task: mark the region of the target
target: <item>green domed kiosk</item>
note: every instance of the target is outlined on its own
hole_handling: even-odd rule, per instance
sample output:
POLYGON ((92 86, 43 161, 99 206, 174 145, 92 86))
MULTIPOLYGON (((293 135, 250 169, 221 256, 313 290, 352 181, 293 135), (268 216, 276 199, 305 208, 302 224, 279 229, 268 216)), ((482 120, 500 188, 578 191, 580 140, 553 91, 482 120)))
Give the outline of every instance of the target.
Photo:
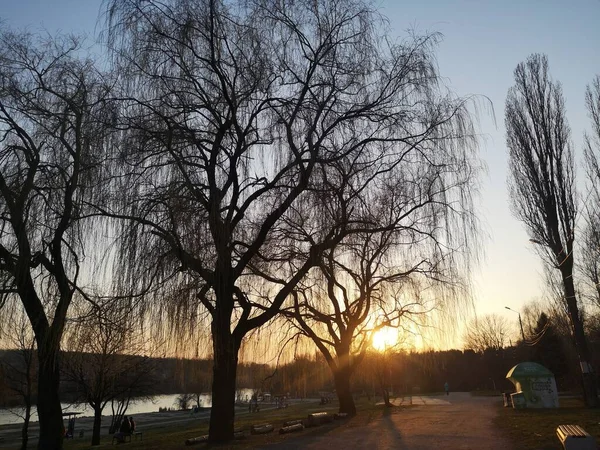
POLYGON ((524 362, 516 365, 507 373, 506 378, 514 384, 516 389, 516 393, 510 394, 515 408, 525 407, 528 408, 556 408, 559 406, 558 399, 558 394, 554 375, 546 367, 534 362, 524 362))

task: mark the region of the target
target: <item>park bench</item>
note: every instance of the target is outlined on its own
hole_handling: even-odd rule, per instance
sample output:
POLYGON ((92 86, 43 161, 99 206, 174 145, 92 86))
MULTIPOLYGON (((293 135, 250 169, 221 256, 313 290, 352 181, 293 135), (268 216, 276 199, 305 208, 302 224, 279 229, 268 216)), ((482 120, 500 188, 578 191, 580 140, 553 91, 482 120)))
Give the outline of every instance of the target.
MULTIPOLYGON (((208 441, 208 435, 203 435, 198 437, 186 439, 185 444, 186 446, 190 446, 195 445, 201 443, 207 443, 208 441)), ((234 430, 234 439, 239 440, 239 439, 243 439, 245 436, 243 431, 241 430, 234 430)))
MULTIPOLYGON (((135 432, 123 435, 124 442, 131 442, 132 436, 135 436, 136 441, 139 437, 140 440, 143 440, 143 432, 141 431, 135 431, 135 432)), ((112 442, 112 444, 116 444, 115 443, 118 439, 117 437, 113 435, 112 442)))
POLYGON ((266 434, 271 432, 275 429, 273 425, 269 423, 264 423, 266 424, 262 424, 252 425, 250 429, 252 435, 261 434, 266 434))
MULTIPOLYGON (((123 437, 123 442, 131 442, 131 434, 125 434, 121 437, 123 437)), ((117 443, 119 442, 119 438, 113 434, 112 441, 113 446, 114 445, 116 441, 117 443)))
POLYGON ((317 412, 308 415, 307 422, 307 427, 311 427, 320 425, 334 421, 334 416, 326 412, 317 412))
POLYGON ((596 443, 594 438, 581 427, 577 425, 559 425, 556 431, 557 436, 565 450, 596 450, 597 448, 596 443))
POLYGON ((279 431, 280 434, 285 434, 294 432, 301 431, 304 429, 304 424, 300 422, 294 424, 281 427, 279 431))

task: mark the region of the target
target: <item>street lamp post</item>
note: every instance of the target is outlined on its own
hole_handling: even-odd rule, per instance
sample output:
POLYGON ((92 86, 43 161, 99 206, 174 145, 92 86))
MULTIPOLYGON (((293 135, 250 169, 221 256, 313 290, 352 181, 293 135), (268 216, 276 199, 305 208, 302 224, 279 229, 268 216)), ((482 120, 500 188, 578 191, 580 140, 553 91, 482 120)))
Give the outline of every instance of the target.
POLYGON ((520 327, 522 337, 522 341, 525 342, 525 337, 522 323, 521 316, 519 312, 514 310, 507 306, 505 306, 506 309, 516 313, 518 314, 520 327))

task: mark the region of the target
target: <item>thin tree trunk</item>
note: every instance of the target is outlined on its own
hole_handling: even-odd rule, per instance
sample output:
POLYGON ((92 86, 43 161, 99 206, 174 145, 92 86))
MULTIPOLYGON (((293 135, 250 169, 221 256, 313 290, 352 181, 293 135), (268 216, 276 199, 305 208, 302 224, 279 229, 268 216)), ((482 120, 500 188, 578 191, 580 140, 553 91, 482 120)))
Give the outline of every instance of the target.
POLYGON ((60 378, 59 376, 58 349, 48 349, 38 343, 39 367, 38 390, 38 398, 37 407, 39 419, 39 433, 38 450, 59 450, 63 448, 64 428, 62 417, 62 411, 59 396, 59 388, 60 378))
POLYGON ((30 420, 31 414, 31 401, 26 399, 24 422, 22 428, 22 436, 21 449, 26 450, 28 443, 28 428, 30 420))
POLYGON ((239 345, 236 344, 235 339, 230 331, 230 317, 223 317, 221 326, 215 326, 219 317, 214 317, 212 331, 214 356, 212 394, 212 403, 209 430, 209 440, 216 443, 229 441, 233 439, 234 429, 235 401, 236 377, 239 345))
POLYGON ((382 385, 382 396, 386 407, 391 407, 393 406, 390 401, 390 394, 386 387, 383 387, 382 385))
POLYGON ((591 364, 590 355, 582 323, 577 305, 576 295, 572 275, 572 264, 567 264, 572 261, 566 261, 566 267, 560 272, 562 273, 565 295, 567 302, 575 343, 577 349, 580 365, 580 369, 582 377, 583 393, 586 406, 591 407, 597 407, 599 403, 598 398, 597 385, 595 373, 591 364))
POLYGON ((22 428, 22 438, 21 449, 26 450, 28 443, 28 429, 31 416, 32 396, 32 364, 33 352, 29 351, 25 354, 26 368, 27 366, 26 377, 26 393, 24 398, 25 404, 25 413, 24 422, 22 428))
POLYGON ((97 404, 94 408, 94 420, 93 425, 92 440, 91 444, 92 446, 100 444, 101 424, 102 418, 102 408, 97 404))
POLYGON ((346 413, 350 415, 356 415, 356 408, 350 387, 351 372, 346 364, 338 369, 334 375, 334 381, 339 404, 339 413, 346 413))
POLYGON ((118 400, 111 400, 111 407, 112 413, 111 424, 109 428, 109 434, 113 434, 119 431, 120 426, 125 416, 131 398, 129 395, 124 399, 118 400), (115 401, 116 401, 117 405, 117 409, 115 411, 115 401))
POLYGON ((112 412, 111 423, 109 427, 109 434, 114 434, 116 431, 116 423, 117 417, 114 404, 115 400, 113 398, 111 401, 111 410, 112 412))

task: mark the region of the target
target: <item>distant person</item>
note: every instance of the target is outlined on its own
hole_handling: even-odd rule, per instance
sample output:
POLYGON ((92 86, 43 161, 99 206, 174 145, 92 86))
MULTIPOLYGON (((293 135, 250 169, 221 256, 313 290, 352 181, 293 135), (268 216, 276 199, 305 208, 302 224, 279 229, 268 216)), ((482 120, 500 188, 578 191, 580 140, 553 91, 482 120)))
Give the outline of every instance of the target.
POLYGON ((444 389, 447 396, 449 395, 449 385, 447 381, 446 381, 444 385, 444 389))
POLYGON ((122 423, 119 431, 126 434, 130 434, 131 432, 131 425, 130 421, 126 418, 125 418, 122 423))
POLYGON ((115 433, 114 437, 117 441, 119 443, 124 443, 125 441, 125 437, 132 434, 130 419, 129 421, 126 417, 125 417, 121 424, 119 431, 119 432, 115 433))
POLYGON ((71 438, 72 440, 74 436, 75 418, 73 417, 71 418, 70 418, 68 422, 68 427, 65 436, 67 438, 71 438))
POLYGON ((132 435, 135 431, 136 425, 132 416, 129 417, 130 427, 130 432, 132 435))
POLYGON ((257 393, 254 393, 252 397, 251 402, 250 411, 253 412, 259 412, 258 399, 257 393))

